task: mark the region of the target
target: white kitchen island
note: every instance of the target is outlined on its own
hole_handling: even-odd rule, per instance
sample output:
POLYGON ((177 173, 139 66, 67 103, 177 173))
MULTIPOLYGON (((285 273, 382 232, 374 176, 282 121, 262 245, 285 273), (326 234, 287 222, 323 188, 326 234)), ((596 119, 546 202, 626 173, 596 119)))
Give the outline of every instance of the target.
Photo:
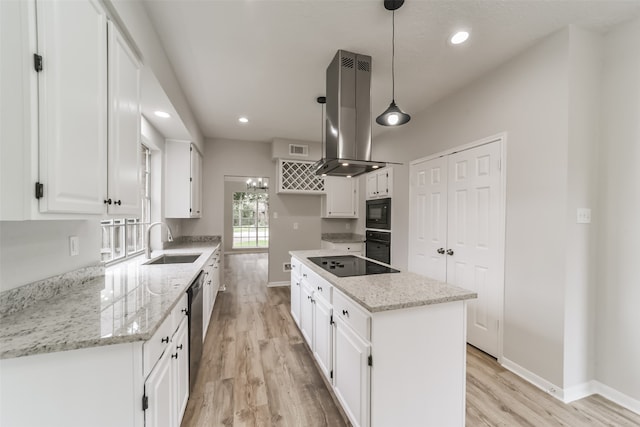
POLYGON ((318 251, 292 251, 291 302, 292 316, 298 325, 320 368, 353 425, 362 427, 465 426, 466 330, 466 300, 478 296, 473 292, 412 273, 404 272, 345 277, 339 278, 309 261, 309 257, 348 255, 335 251, 322 250, 318 251))

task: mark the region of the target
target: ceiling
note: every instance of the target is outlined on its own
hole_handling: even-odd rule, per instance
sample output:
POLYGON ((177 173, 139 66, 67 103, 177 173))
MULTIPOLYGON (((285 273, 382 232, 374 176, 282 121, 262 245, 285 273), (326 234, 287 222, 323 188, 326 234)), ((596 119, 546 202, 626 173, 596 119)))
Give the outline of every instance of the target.
MULTIPOLYGON (((145 5, 203 134, 208 138, 224 138, 267 142, 275 137, 314 141, 320 140, 321 106, 314 100, 325 92, 325 70, 338 48, 370 55, 373 59, 371 98, 373 115, 381 113, 391 101, 391 12, 384 9, 382 0, 146 0, 145 5), (247 116, 250 121, 247 125, 238 122, 239 116, 247 116)), ((413 115, 487 72, 547 35, 572 24, 602 32, 621 22, 640 15, 640 0, 623 1, 611 0, 408 0, 396 13, 396 101, 401 108, 413 115), (470 29, 471 37, 465 45, 451 46, 447 38, 459 28, 470 29)), ((373 123, 373 135, 389 130, 373 123)))

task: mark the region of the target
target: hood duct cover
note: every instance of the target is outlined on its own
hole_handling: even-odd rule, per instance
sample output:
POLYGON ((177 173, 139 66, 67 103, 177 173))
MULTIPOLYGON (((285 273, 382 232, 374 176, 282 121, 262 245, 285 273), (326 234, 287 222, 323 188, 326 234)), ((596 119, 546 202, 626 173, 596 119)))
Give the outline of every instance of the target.
POLYGON ((325 141, 323 147, 323 158, 315 164, 315 173, 333 176, 356 176, 386 166, 386 162, 379 162, 371 161, 371 112, 370 91, 372 64, 371 56, 357 54, 343 50, 338 50, 326 72, 326 104, 325 141))

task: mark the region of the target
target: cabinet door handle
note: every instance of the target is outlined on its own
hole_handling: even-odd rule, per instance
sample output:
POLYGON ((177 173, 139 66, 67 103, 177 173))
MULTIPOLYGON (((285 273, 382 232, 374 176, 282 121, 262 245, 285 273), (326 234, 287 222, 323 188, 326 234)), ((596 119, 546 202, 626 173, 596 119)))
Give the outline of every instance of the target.
POLYGON ((176 346, 176 349, 181 350, 183 349, 183 344, 178 345, 180 346, 176 346))
POLYGON ((442 254, 446 253, 445 252, 444 248, 439 248, 438 250, 437 248, 437 253, 442 254))
POLYGON ((117 200, 119 201, 114 201, 114 205, 115 204, 120 206, 121 204, 121 200, 117 200))
POLYGON ((112 203, 112 199, 109 198, 109 199, 104 200, 104 204, 111 205, 112 203))
POLYGON ((347 317, 349 317, 349 313, 348 310, 342 310, 342 314, 347 317))
POLYGON ((320 286, 317 286, 318 291, 322 292, 323 290, 324 289, 320 286))
POLYGON ((178 353, 174 353, 176 354, 172 354, 171 356, 172 360, 173 358, 177 359, 178 357, 178 353))
POLYGON ((168 336, 166 337, 161 339, 161 342, 163 343, 167 343, 169 342, 169 338, 168 336))
POLYGON ((448 249, 446 253, 451 256, 454 255, 454 251, 452 249, 448 249))

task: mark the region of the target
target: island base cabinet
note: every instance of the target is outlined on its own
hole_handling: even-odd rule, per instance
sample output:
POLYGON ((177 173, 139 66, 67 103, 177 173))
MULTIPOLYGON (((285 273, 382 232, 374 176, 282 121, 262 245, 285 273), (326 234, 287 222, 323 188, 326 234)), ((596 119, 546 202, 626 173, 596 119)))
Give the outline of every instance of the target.
POLYGON ((371 423, 372 427, 393 426, 436 426, 465 427, 466 355, 466 304, 463 300, 420 307, 373 313, 371 334, 372 350, 371 383, 371 423))
MULTIPOLYGON (((371 345, 364 341, 349 327, 337 317, 335 323, 335 335, 334 392, 354 427, 369 427, 370 368, 368 362, 371 351, 371 345)), ((388 424, 392 425, 404 425, 402 424, 388 424)), ((387 424, 377 424, 382 426, 387 424)))
POLYGON ((300 310, 301 286, 299 276, 292 270, 291 277, 291 287, 290 292, 291 314, 294 321, 299 328, 300 326, 300 310))
POLYGON ((332 308, 330 304, 324 301, 321 297, 315 296, 313 300, 314 308, 313 346, 312 347, 314 356, 324 376, 331 382, 332 360, 333 356, 332 351, 332 308))

